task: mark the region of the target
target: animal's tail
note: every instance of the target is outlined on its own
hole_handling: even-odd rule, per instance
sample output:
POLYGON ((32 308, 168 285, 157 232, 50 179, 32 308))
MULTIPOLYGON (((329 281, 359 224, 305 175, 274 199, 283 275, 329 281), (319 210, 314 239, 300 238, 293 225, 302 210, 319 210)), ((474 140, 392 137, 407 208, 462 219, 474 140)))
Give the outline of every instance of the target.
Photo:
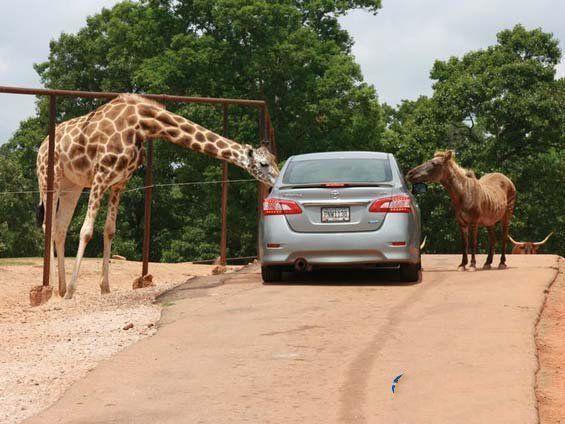
POLYGON ((36 207, 36 223, 38 227, 41 227, 43 224, 45 212, 45 209, 43 201, 41 201, 36 207))

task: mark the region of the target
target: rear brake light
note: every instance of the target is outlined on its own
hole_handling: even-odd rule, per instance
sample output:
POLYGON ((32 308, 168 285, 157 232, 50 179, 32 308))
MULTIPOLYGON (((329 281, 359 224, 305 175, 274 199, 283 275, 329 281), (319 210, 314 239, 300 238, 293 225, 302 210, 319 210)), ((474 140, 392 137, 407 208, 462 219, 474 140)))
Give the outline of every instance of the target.
POLYGON ((322 185, 328 188, 335 188, 344 187, 347 185, 344 183, 326 183, 322 185))
POLYGON ((263 215, 282 215, 301 214, 302 210, 299 205, 295 202, 290 200, 285 200, 273 198, 266 198, 263 203, 263 215))
POLYGON ((369 212, 394 213, 411 213, 411 200, 409 196, 405 195, 397 195, 393 196, 384 197, 380 198, 373 202, 369 208, 369 212))

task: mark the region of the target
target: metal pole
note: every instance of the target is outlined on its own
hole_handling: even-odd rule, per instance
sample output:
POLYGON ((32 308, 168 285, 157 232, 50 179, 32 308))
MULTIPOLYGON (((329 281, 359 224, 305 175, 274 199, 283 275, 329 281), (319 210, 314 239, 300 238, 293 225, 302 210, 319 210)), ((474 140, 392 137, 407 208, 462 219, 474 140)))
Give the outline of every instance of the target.
POLYGON ((147 157, 145 181, 145 195, 144 226, 143 255, 142 276, 148 275, 148 267, 150 246, 151 224, 151 203, 153 187, 152 165, 153 163, 153 140, 147 140, 147 157))
POLYGON ((53 198, 54 182, 54 164, 55 142, 56 112, 56 95, 49 95, 49 129, 48 152, 47 181, 47 192, 45 210, 45 227, 44 250, 43 281, 43 286, 49 286, 51 245, 52 233, 53 198))
MULTIPOLYGON (((222 161, 222 184, 221 207, 221 231, 220 254, 220 264, 225 266, 227 262, 227 218, 228 196, 228 161, 222 161)), ((228 105, 223 103, 223 136, 227 138, 228 126, 228 105)))

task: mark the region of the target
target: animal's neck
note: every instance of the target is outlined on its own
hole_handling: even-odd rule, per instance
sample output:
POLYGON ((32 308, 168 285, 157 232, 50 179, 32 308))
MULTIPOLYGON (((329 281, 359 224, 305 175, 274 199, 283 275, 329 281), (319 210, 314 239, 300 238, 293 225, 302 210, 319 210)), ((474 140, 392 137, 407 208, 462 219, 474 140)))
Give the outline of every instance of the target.
POLYGON ((243 168, 246 168, 246 159, 245 148, 238 143, 213 132, 181 116, 165 110, 151 111, 151 117, 141 116, 140 121, 141 127, 144 132, 144 138, 149 139, 160 138, 165 139, 170 142, 198 152, 227 161, 243 168))
POLYGON ((447 167, 444 178, 440 182, 447 190, 453 202, 457 207, 461 204, 464 197, 469 194, 468 189, 470 178, 466 175, 466 171, 460 167, 453 161, 448 161, 447 167))

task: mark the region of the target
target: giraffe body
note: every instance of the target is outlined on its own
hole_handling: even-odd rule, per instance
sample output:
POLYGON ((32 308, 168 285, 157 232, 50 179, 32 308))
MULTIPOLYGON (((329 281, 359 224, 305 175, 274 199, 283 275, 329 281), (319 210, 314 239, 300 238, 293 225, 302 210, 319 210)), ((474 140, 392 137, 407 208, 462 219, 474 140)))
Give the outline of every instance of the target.
MULTIPOLYGON (((128 94, 118 97, 86 115, 63 122, 57 126, 55 137, 55 158, 53 240, 57 250, 59 282, 59 295, 71 298, 74 293, 81 261, 87 244, 92 237, 94 224, 104 193, 109 190, 108 211, 104 231, 104 255, 101 286, 102 293, 109 292, 108 272, 111 243, 115 233, 115 226, 121 192, 135 171, 144 161, 144 141, 159 138, 189 149, 222 159, 248 170, 255 178, 271 186, 279 172, 274 157, 264 146, 254 150, 250 145, 241 145, 204 128, 180 116, 166 110, 162 105, 138 95, 128 94), (64 245, 68 226, 83 188, 90 188, 88 210, 82 228, 77 256, 70 283, 66 286, 64 266, 64 245)), ((37 158, 37 173, 41 196, 41 206, 46 203, 48 137, 40 147, 37 158)), ((51 281, 55 281, 54 254, 51 248, 51 281)))

